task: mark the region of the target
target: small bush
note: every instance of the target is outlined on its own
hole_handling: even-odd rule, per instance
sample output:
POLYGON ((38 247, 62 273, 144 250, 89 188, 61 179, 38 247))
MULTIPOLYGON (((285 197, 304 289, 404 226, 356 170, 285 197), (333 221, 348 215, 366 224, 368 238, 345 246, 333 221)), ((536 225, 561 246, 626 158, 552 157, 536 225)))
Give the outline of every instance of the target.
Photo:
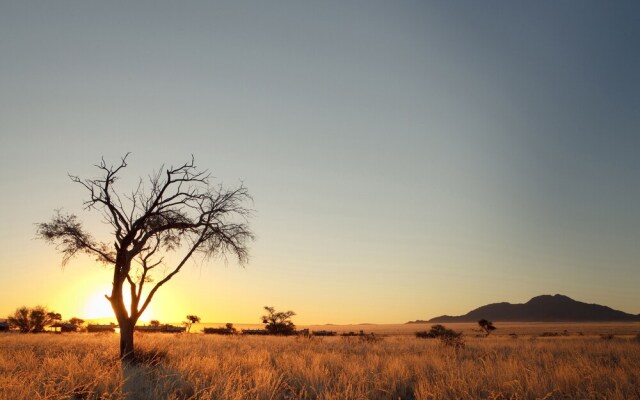
POLYGON ((492 322, 486 319, 482 319, 478 321, 478 324, 487 337, 493 330, 497 329, 493 324, 492 322))
POLYGON ((448 329, 442 325, 438 324, 431 327, 430 331, 421 331, 415 333, 416 337, 421 338, 436 338, 440 340, 443 345, 458 348, 464 347, 464 340, 462 332, 457 332, 451 329, 448 329))
POLYGON ((228 323, 224 326, 226 327, 210 328, 204 328, 203 331, 206 334, 214 334, 229 335, 233 335, 237 333, 237 331, 235 327, 234 328, 232 323, 228 323))

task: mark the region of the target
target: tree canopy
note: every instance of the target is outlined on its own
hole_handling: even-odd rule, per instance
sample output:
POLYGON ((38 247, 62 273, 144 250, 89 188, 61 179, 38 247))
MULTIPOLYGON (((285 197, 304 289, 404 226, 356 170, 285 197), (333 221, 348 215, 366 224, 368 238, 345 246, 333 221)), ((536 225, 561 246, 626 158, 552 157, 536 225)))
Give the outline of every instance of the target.
POLYGON ((265 328, 269 334, 282 335, 289 335, 294 334, 296 328, 291 318, 297 314, 292 311, 279 312, 274 309, 276 308, 269 306, 265 306, 264 309, 268 312, 260 318, 265 325, 265 328))
POLYGON ((49 326, 61 320, 61 315, 55 312, 49 311, 46 307, 38 306, 31 308, 24 306, 17 309, 12 315, 8 316, 7 321, 9 325, 17 329, 22 333, 39 333, 44 331, 45 327, 49 326))

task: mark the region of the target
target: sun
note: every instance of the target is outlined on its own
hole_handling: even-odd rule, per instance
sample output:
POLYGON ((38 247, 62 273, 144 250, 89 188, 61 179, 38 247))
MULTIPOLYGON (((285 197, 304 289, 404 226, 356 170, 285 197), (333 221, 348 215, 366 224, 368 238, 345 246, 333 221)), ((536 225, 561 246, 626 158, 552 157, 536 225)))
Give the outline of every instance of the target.
POLYGON ((95 319, 114 318, 114 314, 110 303, 105 297, 103 291, 92 295, 87 301, 85 307, 84 315, 86 319, 95 319))
MULTIPOLYGON (((104 289, 92 293, 85 303, 84 316, 85 319, 93 320, 98 319, 116 319, 110 303, 105 297, 105 294, 110 294, 110 289, 104 289)), ((142 317, 150 319, 153 314, 152 304, 150 304, 145 311, 142 317)), ((125 306, 129 309, 130 299, 130 294, 125 290, 124 297, 125 306)))

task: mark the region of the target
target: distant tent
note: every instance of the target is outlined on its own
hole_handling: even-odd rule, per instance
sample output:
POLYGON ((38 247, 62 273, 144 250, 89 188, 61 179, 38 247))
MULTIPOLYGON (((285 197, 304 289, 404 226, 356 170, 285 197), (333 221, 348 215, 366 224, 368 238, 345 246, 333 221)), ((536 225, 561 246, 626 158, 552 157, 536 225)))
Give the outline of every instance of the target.
POLYGON ((177 326, 169 325, 160 325, 156 326, 150 325, 152 326, 136 326, 134 329, 135 331, 151 333, 181 333, 186 331, 186 328, 177 326))
POLYGON ((4 321, 0 321, 0 332, 8 332, 10 328, 9 324, 8 323, 4 321))
POLYGON ((109 332, 113 333, 115 332, 115 328, 118 328, 118 325, 116 325, 112 323, 112 324, 105 325, 93 324, 89 324, 87 327, 87 331, 90 333, 96 333, 109 332))
POLYGON ((58 322, 50 326, 56 332, 75 332, 78 330, 78 326, 74 324, 66 323, 60 323, 58 322))

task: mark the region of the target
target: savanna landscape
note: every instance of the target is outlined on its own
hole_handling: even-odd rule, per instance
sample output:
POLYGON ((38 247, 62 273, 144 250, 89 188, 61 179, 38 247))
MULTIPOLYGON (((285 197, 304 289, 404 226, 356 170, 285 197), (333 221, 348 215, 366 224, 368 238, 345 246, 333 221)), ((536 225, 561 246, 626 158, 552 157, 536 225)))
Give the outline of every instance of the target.
POLYGON ((351 0, 347 1, 234 0, 22 1, 0 0, 0 385, 1 400, 640 400, 640 77, 640 2, 636 0, 526 1, 351 0))
POLYGON ((23 335, 7 333, 0 335, 0 399, 329 399, 630 399, 640 397, 639 386, 640 340, 637 323, 583 324, 496 324, 497 330, 489 336, 479 333, 474 324, 448 324, 448 328, 464 332, 464 347, 447 346, 438 340, 416 338, 413 331, 428 329, 428 325, 372 325, 333 327, 341 332, 365 330, 375 337, 297 337, 187 334, 136 334, 138 363, 122 366, 118 361, 118 335, 78 333, 23 335))

